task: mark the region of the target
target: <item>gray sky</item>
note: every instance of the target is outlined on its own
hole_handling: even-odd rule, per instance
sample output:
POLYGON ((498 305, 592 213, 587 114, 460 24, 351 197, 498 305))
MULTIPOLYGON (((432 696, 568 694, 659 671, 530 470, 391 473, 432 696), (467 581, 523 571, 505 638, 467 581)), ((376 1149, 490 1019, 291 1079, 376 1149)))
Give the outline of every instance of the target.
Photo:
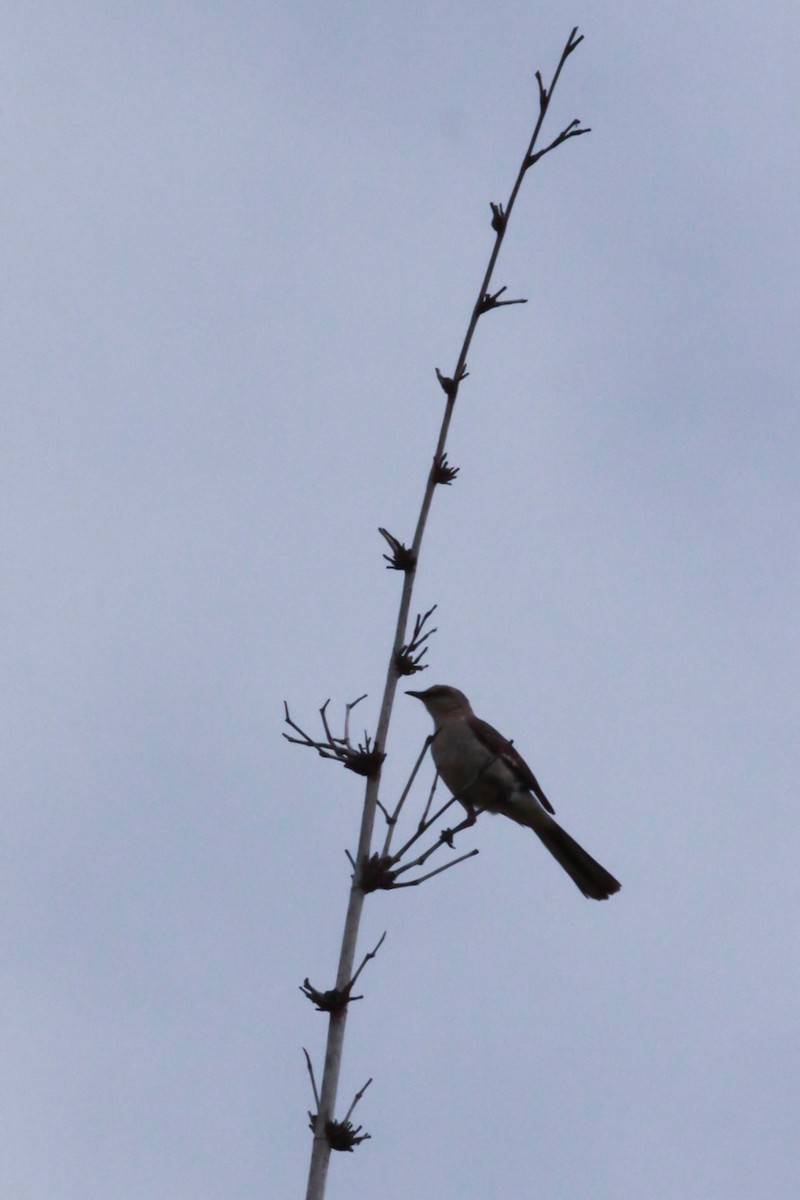
MULTIPOLYGON (((350 1021, 340 1112, 369 1075, 375 1081, 356 1114, 374 1139, 333 1161, 328 1196, 649 1200, 795 1200, 798 1176, 798 426, 798 12, 796 4, 452 4, 8 4, 3 18, 2 389, 4 768, 0 1192, 14 1200, 231 1200, 302 1195, 307 1167, 309 1088, 300 1046, 320 1062, 325 1028, 296 985, 331 985, 363 792, 358 779, 281 740, 283 698, 303 724, 367 691, 357 728, 374 725, 399 595, 399 576, 384 570, 378 524, 410 540, 443 403, 433 367, 450 373, 491 245, 489 200, 506 200, 536 112, 535 68, 549 75, 573 23, 587 35, 558 85, 549 134, 579 116, 594 132, 562 148, 528 176, 495 280, 530 301, 481 321, 449 442, 460 481, 436 494, 414 609, 439 605, 429 670, 419 681, 457 684, 527 756, 567 828, 624 882, 609 904, 585 902, 527 831, 487 817, 460 845, 481 855, 425 887, 368 899, 362 950, 390 931, 350 1021)), ((384 798, 395 795, 429 728, 421 707, 402 697, 391 732, 384 798)))

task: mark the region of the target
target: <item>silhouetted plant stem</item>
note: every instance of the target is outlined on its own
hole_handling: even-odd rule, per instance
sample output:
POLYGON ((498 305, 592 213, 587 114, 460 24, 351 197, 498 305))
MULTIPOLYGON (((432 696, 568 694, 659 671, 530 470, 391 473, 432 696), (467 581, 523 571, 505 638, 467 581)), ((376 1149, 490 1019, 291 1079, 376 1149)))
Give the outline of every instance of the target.
MULTIPOLYGON (((506 205, 492 204, 491 224, 496 236, 452 377, 436 374, 447 398, 431 467, 428 474, 412 544, 408 549, 385 531, 381 531, 394 553, 386 556, 392 568, 403 571, 404 578, 374 742, 375 767, 367 778, 357 853, 343 931, 335 988, 345 990, 353 976, 358 932, 365 896, 361 883, 364 866, 370 860, 382 765, 396 689, 404 660, 402 656, 421 545, 436 485, 451 483, 457 471, 446 464, 445 447, 460 385, 467 376, 467 357, 479 318, 491 309, 525 301, 500 301, 504 288, 491 295, 489 290, 509 219, 526 172, 545 154, 570 138, 588 132, 573 120, 550 145, 539 151, 535 150, 552 94, 567 59, 583 39, 572 29, 548 89, 544 85, 539 71, 535 73, 539 89, 539 116, 506 205)), ((314 1137, 306 1199, 323 1200, 331 1149, 351 1149, 352 1145, 339 1145, 332 1133, 348 1008, 347 1004, 329 1014, 329 1028, 317 1112, 312 1119, 314 1137)), ((439 867, 424 878, 437 874, 447 867, 439 867)))

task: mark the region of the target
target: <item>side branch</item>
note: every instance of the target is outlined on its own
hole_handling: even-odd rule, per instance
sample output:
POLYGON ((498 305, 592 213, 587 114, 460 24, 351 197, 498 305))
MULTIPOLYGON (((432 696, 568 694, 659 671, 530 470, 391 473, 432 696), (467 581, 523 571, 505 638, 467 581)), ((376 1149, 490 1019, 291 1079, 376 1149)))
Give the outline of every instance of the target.
POLYGON ((423 644, 437 631, 435 627, 422 632, 427 622, 435 610, 437 606, 433 605, 426 613, 417 615, 411 640, 408 644, 403 645, 396 655, 396 665, 399 676, 409 676, 426 669, 426 664, 422 664, 421 660, 427 652, 428 647, 423 644))
POLYGON ((363 695, 356 700, 346 705, 346 713, 342 738, 333 736, 327 718, 328 699, 321 707, 320 715, 325 735, 325 739, 314 739, 291 719, 287 703, 284 701, 285 721, 300 737, 293 737, 285 732, 282 736, 289 742, 314 749, 322 758, 338 761, 347 769, 368 778, 374 777, 379 771, 385 755, 378 752, 365 730, 363 743, 353 746, 349 733, 349 720, 352 709, 366 697, 363 695))
POLYGON ((531 154, 525 161, 525 171, 532 166, 545 155, 570 138, 580 136, 592 131, 590 128, 580 128, 580 119, 574 119, 548 146, 541 150, 531 154))
MULTIPOLYGON (((354 1128, 349 1119, 356 1106, 372 1082, 371 1077, 355 1096, 342 1122, 329 1119, 325 1122, 324 1132, 325 1140, 330 1149, 346 1152, 352 1152, 354 1147, 372 1136, 368 1133, 361 1134, 361 1125, 354 1128)), ((320 1120, 320 1099, 310 1057, 307 1050, 303 1048, 317 1109, 316 1113, 308 1112, 310 1129, 317 1137, 317 1127, 320 1120)))
POLYGON ((353 996, 352 990, 359 976, 368 962, 376 957, 378 951, 386 938, 385 931, 373 950, 365 955, 358 969, 344 988, 330 989, 324 992, 320 992, 311 985, 307 976, 299 990, 315 1005, 318 1012, 340 1012, 352 1001, 363 999, 363 995, 353 996))

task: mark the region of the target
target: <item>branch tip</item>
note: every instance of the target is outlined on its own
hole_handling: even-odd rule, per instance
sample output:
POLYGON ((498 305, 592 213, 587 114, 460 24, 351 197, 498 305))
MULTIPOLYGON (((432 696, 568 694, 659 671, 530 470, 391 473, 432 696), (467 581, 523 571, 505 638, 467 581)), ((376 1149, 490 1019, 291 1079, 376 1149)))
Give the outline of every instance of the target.
POLYGON ((318 1109, 321 1102, 320 1101, 315 1079, 313 1068, 309 1053, 305 1047, 303 1047, 303 1052, 305 1056, 307 1067, 311 1082, 314 1098, 318 1109))
POLYGON ((537 81, 539 92, 539 100, 540 114, 544 115, 549 99, 548 92, 543 82, 541 73, 538 69, 535 73, 535 77, 537 81))
POLYGON ((575 36, 578 32, 578 28, 576 25, 571 31, 564 53, 564 58, 568 57, 584 39, 585 35, 582 34, 576 38, 575 36))

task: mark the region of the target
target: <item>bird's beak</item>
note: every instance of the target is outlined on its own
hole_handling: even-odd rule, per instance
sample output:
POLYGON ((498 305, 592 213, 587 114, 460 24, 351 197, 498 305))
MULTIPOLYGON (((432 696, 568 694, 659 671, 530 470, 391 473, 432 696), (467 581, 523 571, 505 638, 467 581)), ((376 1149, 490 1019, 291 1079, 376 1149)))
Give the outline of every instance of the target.
POLYGON ((419 699, 423 699, 424 695, 424 692, 420 692, 411 690, 407 690, 406 694, 419 699))

